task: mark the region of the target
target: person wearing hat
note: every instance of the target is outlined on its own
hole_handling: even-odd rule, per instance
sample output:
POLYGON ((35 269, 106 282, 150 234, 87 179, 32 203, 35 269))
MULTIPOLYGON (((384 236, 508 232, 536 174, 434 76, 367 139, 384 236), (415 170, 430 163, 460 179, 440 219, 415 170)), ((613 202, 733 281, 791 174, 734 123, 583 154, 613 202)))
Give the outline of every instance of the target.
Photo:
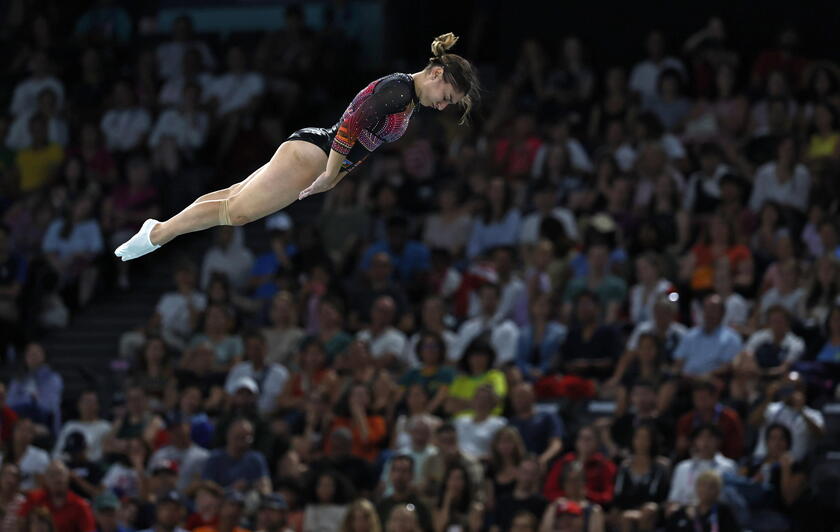
POLYGON ((257 532, 291 532, 291 530, 287 525, 287 516, 289 508, 283 496, 276 493, 272 493, 262 497, 260 501, 255 528, 257 532))
POLYGON ((96 525, 96 532, 131 532, 126 527, 118 523, 117 516, 117 512, 120 508, 120 501, 110 490, 106 490, 95 497, 92 504, 96 525))
POLYGON ((277 273, 284 270, 288 271, 293 268, 293 261, 298 252, 297 247, 290 242, 290 236, 293 225, 291 218, 284 212, 280 212, 267 219, 266 228, 269 233, 271 250, 259 255, 254 262, 251 271, 251 276, 247 285, 254 290, 253 296, 260 300, 270 300, 278 290, 274 280, 277 273))
POLYGON ((98 487, 104 475, 102 468, 96 463, 90 460, 87 450, 87 441, 85 435, 81 432, 71 432, 64 440, 63 452, 68 458, 66 462, 70 476, 70 489, 79 496, 86 498, 90 498, 96 495, 99 491, 98 487))
POLYGON ((230 489, 226 491, 220 510, 218 522, 215 526, 207 526, 196 528, 191 532, 251 532, 239 526, 245 512, 246 504, 245 496, 240 492, 234 489, 230 489))
POLYGON ((177 491, 172 490, 161 495, 157 500, 155 508, 155 521, 153 526, 139 532, 188 532, 179 525, 183 518, 185 506, 184 501, 177 491))
POLYGON ((200 284, 203 289, 207 290, 212 273, 217 272, 224 274, 229 281, 232 288, 238 291, 245 287, 254 261, 253 253, 243 244, 236 242, 235 235, 235 228, 231 226, 220 226, 215 231, 215 243, 205 254, 202 262, 200 284))
POLYGON ((251 377, 258 385, 258 408, 261 415, 265 416, 269 414, 276 408, 277 400, 289 378, 289 373, 287 369, 279 364, 267 362, 268 347, 266 337, 258 330, 251 330, 244 334, 246 360, 235 365, 229 373, 226 384, 226 391, 230 394, 234 393, 232 387, 244 377, 251 377))
POLYGON ((258 409, 259 391, 259 385, 253 377, 243 375, 230 384, 229 391, 231 392, 227 395, 228 407, 218 419, 215 426, 213 448, 222 448, 226 446, 228 430, 233 422, 239 419, 245 419, 250 421, 253 431, 252 447, 267 456, 274 451, 274 437, 266 420, 261 417, 258 409))
POLYGON ((178 473, 176 489, 183 494, 193 482, 199 480, 205 463, 210 454, 207 450, 195 444, 191 439, 191 427, 190 418, 179 413, 175 413, 167 419, 167 427, 170 440, 170 444, 158 449, 149 460, 149 472, 153 474, 161 467, 172 469, 173 466, 178 473))

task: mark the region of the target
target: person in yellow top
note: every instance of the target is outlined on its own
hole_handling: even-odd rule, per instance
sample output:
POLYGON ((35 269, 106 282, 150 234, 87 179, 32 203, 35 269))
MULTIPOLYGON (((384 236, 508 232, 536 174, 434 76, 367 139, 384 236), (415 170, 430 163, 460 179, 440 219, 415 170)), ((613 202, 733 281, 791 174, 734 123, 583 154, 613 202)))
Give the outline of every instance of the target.
POLYGON ((499 404, 491 412, 495 415, 501 415, 504 399, 507 394, 507 382, 503 371, 493 368, 496 356, 495 350, 483 334, 471 342, 465 351, 459 363, 460 372, 456 377, 449 389, 449 396, 446 402, 445 408, 448 413, 455 416, 472 415, 471 405, 478 390, 482 385, 490 383, 499 399, 499 404))
POLYGON ((20 177, 20 192, 26 192, 40 188, 52 178, 64 159, 64 149, 57 143, 50 143, 48 139, 47 120, 42 114, 35 114, 30 119, 29 124, 32 141, 32 145, 19 151, 16 157, 16 164, 18 168, 20 177))
POLYGON ((828 103, 820 103, 814 107, 814 127, 815 131, 811 134, 806 155, 807 161, 819 171, 828 164, 835 165, 840 161, 840 133, 838 129, 840 125, 840 118, 837 111, 828 103))

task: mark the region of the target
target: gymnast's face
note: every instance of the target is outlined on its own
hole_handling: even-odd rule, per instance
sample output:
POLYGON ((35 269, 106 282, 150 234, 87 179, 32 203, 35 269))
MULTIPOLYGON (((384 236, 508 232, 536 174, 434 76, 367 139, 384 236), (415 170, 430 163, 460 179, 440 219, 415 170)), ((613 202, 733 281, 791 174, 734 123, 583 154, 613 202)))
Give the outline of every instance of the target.
POLYGON ((444 70, 440 65, 432 68, 427 74, 427 79, 423 85, 421 94, 419 95, 421 104, 428 107, 432 107, 440 111, 445 109, 448 105, 459 103, 464 96, 463 92, 458 91, 454 86, 445 80, 444 70))

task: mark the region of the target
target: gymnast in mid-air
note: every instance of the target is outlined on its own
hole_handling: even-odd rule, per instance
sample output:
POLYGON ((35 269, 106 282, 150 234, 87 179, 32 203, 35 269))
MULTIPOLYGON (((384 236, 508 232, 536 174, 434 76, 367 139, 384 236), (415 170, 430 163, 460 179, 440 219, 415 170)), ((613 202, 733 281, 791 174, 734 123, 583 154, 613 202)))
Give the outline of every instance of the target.
POLYGON ((296 131, 278 148, 270 160, 245 179, 229 187, 202 195, 179 213, 164 222, 148 218, 137 233, 115 250, 115 255, 126 261, 138 258, 155 250, 180 235, 220 225, 243 225, 262 218, 284 208, 296 200, 332 189, 340 180, 364 161, 370 153, 386 142, 394 142, 404 134, 418 105, 442 110, 451 105, 460 105, 463 110, 461 124, 465 121, 472 107, 477 101, 480 89, 477 71, 468 60, 447 51, 459 40, 454 34, 448 33, 435 38, 431 46, 433 55, 424 69, 413 74, 394 73, 375 80, 357 94, 336 124, 329 129, 313 127, 296 131))

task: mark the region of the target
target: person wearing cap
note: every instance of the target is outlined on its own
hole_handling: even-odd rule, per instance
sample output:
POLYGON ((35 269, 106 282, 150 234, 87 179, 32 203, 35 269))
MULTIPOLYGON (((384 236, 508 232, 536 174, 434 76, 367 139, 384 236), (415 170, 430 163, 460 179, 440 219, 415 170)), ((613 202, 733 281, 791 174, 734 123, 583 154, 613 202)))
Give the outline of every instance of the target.
POLYGON ((275 439, 267 420, 260 415, 258 407, 259 387, 255 379, 249 376, 242 376, 231 384, 232 395, 227 395, 227 405, 215 424, 214 448, 224 447, 227 443, 226 437, 231 423, 242 418, 249 420, 253 428, 253 448, 268 456, 273 452, 275 439))
POLYGON ((202 475, 204 479, 213 481, 224 488, 235 487, 243 491, 255 490, 264 494, 271 492, 271 482, 269 470, 264 456, 261 452, 251 449, 254 438, 254 426, 248 419, 238 418, 231 423, 227 431, 227 442, 224 448, 214 450, 208 458, 202 475))
POLYGON ((274 493, 262 497, 260 501, 255 528, 256 532, 291 532, 291 530, 287 525, 287 521, 288 505, 282 495, 274 493))
POLYGON ((262 416, 267 416, 276 408, 277 400, 289 378, 289 373, 287 369, 279 364, 267 362, 268 345, 265 336, 258 330, 252 330, 243 334, 246 360, 235 365, 228 375, 225 388, 228 394, 236 393, 232 389, 243 377, 248 377, 254 380, 258 386, 258 410, 262 416))
POLYGON ((86 444, 86 457, 93 462, 99 461, 102 457, 102 446, 105 436, 111 431, 111 423, 100 417, 100 407, 98 394, 95 388, 81 391, 77 403, 79 418, 68 422, 63 425, 55 444, 52 454, 54 458, 59 458, 65 447, 65 440, 72 432, 79 432, 84 436, 86 444))
POLYGON ((177 491, 172 490, 164 494, 157 499, 155 510, 155 521, 152 527, 139 532, 188 532, 179 526, 184 516, 185 502, 177 491))
POLYGON ((200 283, 201 288, 207 290, 212 272, 218 272, 224 274, 230 283, 231 287, 238 291, 246 286, 254 260, 253 254, 244 244, 236 242, 235 235, 236 228, 232 226, 220 226, 216 228, 214 245, 206 252, 202 261, 200 283))
POLYGON ((55 527, 55 532, 95 532, 96 526, 90 505, 87 501, 70 491, 69 486, 70 475, 66 466, 61 461, 55 460, 47 467, 45 474, 45 487, 30 492, 25 503, 20 507, 19 516, 25 518, 36 508, 45 507, 52 516, 55 527))
POLYGON ((120 524, 117 519, 117 512, 120 508, 120 501, 109 489, 94 497, 92 505, 96 524, 96 532, 131 532, 128 528, 120 524))
POLYGON ((99 485, 104 475, 102 468, 95 462, 91 461, 87 452, 87 443, 85 435, 81 432, 71 432, 64 440, 63 452, 68 458, 65 462, 68 468, 70 476, 70 489, 79 496, 86 498, 91 498, 99 492, 99 485))
POLYGON ((297 248, 290 240, 290 235, 293 224, 289 215, 284 212, 280 212, 266 219, 266 228, 269 233, 271 250, 259 255, 253 263, 248 281, 248 287, 253 291, 252 296, 263 301, 270 300, 278 290, 274 281, 276 274, 280 271, 287 271, 292 270, 294 266, 293 261, 298 252, 297 248))
POLYGON ((162 467, 177 470, 177 488, 179 492, 184 493, 194 481, 200 480, 204 465, 210 454, 208 450, 195 444, 191 439, 191 425, 189 417, 177 413, 167 419, 167 427, 170 440, 170 444, 158 449, 151 457, 149 461, 149 472, 153 474, 158 469, 162 467))
POLYGON ((244 514, 246 506, 246 500, 244 495, 235 489, 231 489, 225 492, 224 499, 220 508, 218 523, 214 526, 205 526, 194 529, 192 532, 251 532, 239 526, 244 514))

